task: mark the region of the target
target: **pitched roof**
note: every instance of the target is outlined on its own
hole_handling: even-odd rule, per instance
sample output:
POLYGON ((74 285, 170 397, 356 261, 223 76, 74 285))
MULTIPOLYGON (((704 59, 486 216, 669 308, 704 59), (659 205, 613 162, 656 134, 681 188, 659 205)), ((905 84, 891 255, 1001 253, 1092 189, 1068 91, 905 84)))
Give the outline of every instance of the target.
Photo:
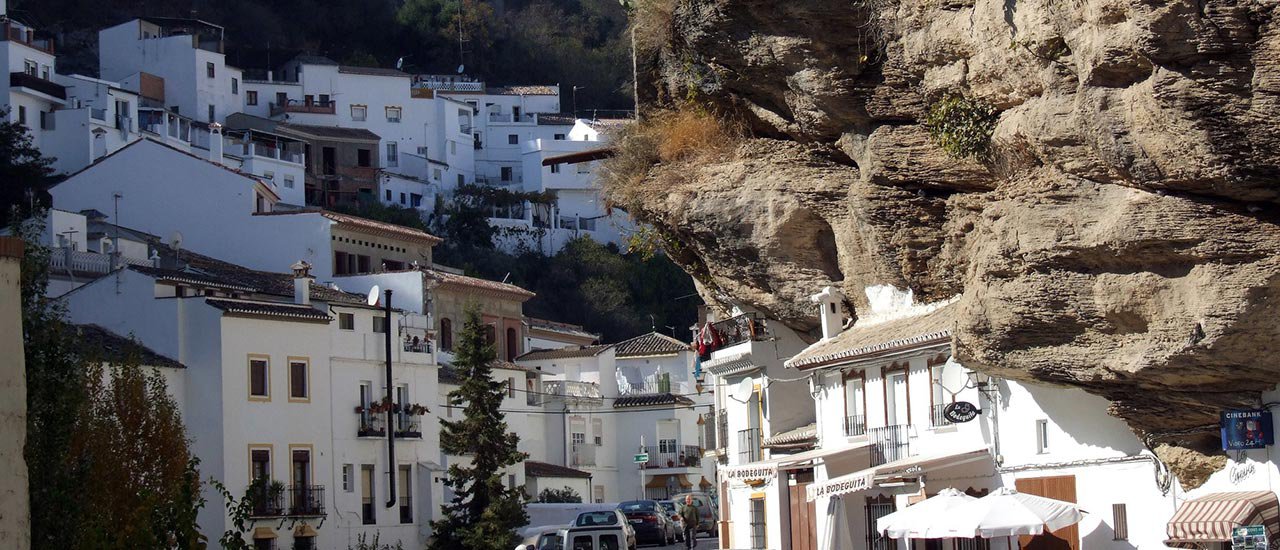
POLYGON ((291 60, 302 64, 321 65, 338 66, 337 62, 325 56, 308 54, 299 54, 291 60))
POLYGON ((326 323, 332 320, 329 315, 309 305, 278 302, 271 302, 214 298, 208 298, 204 301, 209 305, 230 314, 240 316, 269 317, 310 322, 319 322, 326 323))
POLYGON ((630 408, 665 405, 673 405, 688 406, 693 404, 692 400, 681 395, 677 395, 670 393, 658 393, 652 394, 631 395, 620 397, 614 400, 613 408, 630 408))
POLYGON ((591 346, 574 346, 558 349, 551 349, 535 350, 527 352, 515 358, 518 361, 530 361, 556 359, 592 357, 598 355, 613 346, 611 345, 595 345, 591 346))
POLYGON ((147 136, 143 137, 97 159, 86 166, 68 175, 59 184, 93 168, 103 162, 144 143, 149 143, 217 167, 261 185, 269 192, 275 193, 272 187, 255 175, 214 162, 208 159, 180 149, 147 136))
POLYGON ((531 329, 542 330, 582 338, 588 338, 594 340, 598 340, 602 335, 587 331, 582 325, 578 325, 530 317, 525 317, 525 322, 531 329))
POLYGON ((469 289, 473 289, 498 293, 523 301, 527 300, 535 296, 534 293, 518 286, 506 283, 462 275, 432 268, 420 268, 423 273, 443 286, 463 287, 469 289))
POLYGON ((78 340, 95 359, 107 362, 120 362, 133 357, 137 358, 140 365, 155 367, 186 368, 181 363, 154 351, 131 338, 126 338, 95 324, 85 324, 83 325, 73 325, 78 335, 78 340))
POLYGON ((526 460, 524 463, 525 472, 527 477, 545 477, 568 478, 591 478, 593 474, 583 471, 568 467, 542 462, 530 460, 526 460))
POLYGON ((412 76, 396 69, 373 67, 347 66, 343 65, 338 68, 339 73, 372 76, 379 76, 402 77, 408 78, 412 76))
POLYGON ((511 85, 509 86, 488 87, 485 92, 490 95, 559 95, 558 86, 540 85, 511 85))
POLYGON ((537 125, 573 126, 578 118, 572 113, 539 113, 537 116, 537 125))
MULTIPOLYGON (((439 362, 438 381, 441 383, 447 383, 456 385, 461 383, 463 377, 457 367, 450 363, 442 361, 439 362)), ((516 370, 528 372, 542 372, 536 369, 501 360, 496 360, 490 363, 491 368, 501 369, 516 370)))
POLYGON ((710 360, 703 363, 703 368, 709 373, 718 376, 729 376, 757 370, 763 367, 754 363, 751 358, 750 352, 710 360))
POLYGON ((365 128, 357 128, 289 123, 279 123, 276 130, 297 135, 303 135, 315 138, 323 138, 345 140, 372 141, 378 141, 382 138, 375 133, 365 128))
POLYGON ((807 443, 816 442, 817 438, 817 426, 815 422, 810 424, 775 434, 764 440, 762 444, 766 447, 777 446, 790 446, 801 443, 807 443))
POLYGON ((950 340, 956 307, 954 299, 934 306, 924 306, 912 314, 883 320, 873 319, 868 322, 861 320, 830 340, 820 341, 810 346, 786 362, 786 366, 801 369, 840 364, 906 349, 946 343, 950 340))
POLYGON ((563 163, 568 164, 575 164, 608 158, 614 156, 615 152, 612 147, 603 147, 545 157, 542 162, 543 167, 563 163))
POLYGON ((340 228, 387 237, 407 239, 433 245, 443 242, 440 238, 429 234, 422 230, 394 224, 316 208, 304 208, 304 209, 255 213, 254 216, 278 216, 285 215, 318 214, 337 223, 340 228))
POLYGON ((614 344, 618 358, 629 357, 639 357, 677 354, 684 351, 689 351, 690 345, 657 332, 651 332, 614 344))

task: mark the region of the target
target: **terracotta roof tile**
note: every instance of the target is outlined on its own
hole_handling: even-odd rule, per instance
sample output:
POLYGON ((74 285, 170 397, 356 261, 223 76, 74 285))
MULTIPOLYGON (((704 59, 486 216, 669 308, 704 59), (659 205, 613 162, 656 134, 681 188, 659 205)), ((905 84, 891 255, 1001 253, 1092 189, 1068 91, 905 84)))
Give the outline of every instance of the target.
POLYGON ((538 461, 526 460, 524 463, 525 472, 527 477, 545 477, 568 478, 591 478, 593 474, 583 471, 568 467, 538 461))
POLYGON ((614 344, 617 357, 638 357, 662 355, 671 355, 690 350, 690 345, 668 336, 655 332, 650 333, 639 336, 614 344))
POLYGON ((506 294, 510 296, 524 301, 534 297, 534 293, 518 286, 506 283, 462 275, 431 268, 421 268, 422 272, 442 285, 460 286, 506 294))
POLYGON ((595 345, 593 346, 573 346, 560 349, 554 349, 534 350, 516 357, 516 361, 530 361, 554 359, 590 357, 596 356, 612 347, 611 345, 595 345))
POLYGON ((660 393, 656 394, 647 394, 626 396, 615 399, 613 405, 614 408, 629 408, 653 406, 670 405, 688 406, 693 404, 693 401, 686 397, 669 393, 660 393))
POLYGON ((92 324, 74 325, 80 342, 92 359, 100 361, 118 363, 135 356, 142 366, 156 367, 185 368, 185 366, 177 361, 156 352, 133 339, 118 335, 100 326, 92 324))
POLYGON ((818 342, 810 346, 786 362, 786 366, 802 369, 845 363, 881 353, 948 342, 951 338, 955 305, 955 300, 932 306, 921 307, 920 311, 912 315, 883 320, 859 321, 832 339, 818 342))
POLYGON ((486 93, 493 95, 559 95, 558 86, 536 85, 512 85, 508 86, 490 87, 486 89, 486 93))
POLYGON ((311 306, 307 305, 278 302, 271 302, 206 298, 206 303, 229 314, 251 316, 272 317, 311 322, 321 322, 326 323, 332 320, 329 315, 311 306))
POLYGON ((525 317, 526 324, 532 329, 542 330, 564 334, 572 336, 597 340, 601 337, 601 335, 587 331, 583 326, 579 325, 529 317, 525 317))
POLYGON ((303 208, 305 209, 254 213, 255 216, 278 216, 289 215, 318 214, 337 223, 341 228, 392 237, 406 239, 434 245, 439 243, 443 240, 421 230, 394 224, 316 208, 303 208))

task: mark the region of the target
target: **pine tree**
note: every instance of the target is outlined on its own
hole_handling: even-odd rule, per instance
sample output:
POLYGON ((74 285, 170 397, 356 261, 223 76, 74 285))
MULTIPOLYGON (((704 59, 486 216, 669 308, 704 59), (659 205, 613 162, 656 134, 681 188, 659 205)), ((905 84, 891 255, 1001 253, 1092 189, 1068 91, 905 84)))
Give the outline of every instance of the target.
POLYGON ((471 459, 468 467, 457 464, 450 466, 445 484, 455 492, 452 501, 443 506, 444 519, 432 522, 434 537, 430 549, 435 550, 510 550, 517 542, 516 529, 528 523, 524 505, 528 498, 522 488, 509 488, 504 485, 503 475, 506 468, 521 463, 528 455, 517 450, 519 436, 509 432, 500 407, 505 396, 504 385, 492 379, 491 372, 495 354, 494 346, 486 342, 486 328, 477 309, 469 308, 454 351, 454 367, 460 372, 461 386, 448 395, 449 402, 465 406, 463 419, 456 421, 441 420, 441 448, 446 454, 465 456, 471 459))

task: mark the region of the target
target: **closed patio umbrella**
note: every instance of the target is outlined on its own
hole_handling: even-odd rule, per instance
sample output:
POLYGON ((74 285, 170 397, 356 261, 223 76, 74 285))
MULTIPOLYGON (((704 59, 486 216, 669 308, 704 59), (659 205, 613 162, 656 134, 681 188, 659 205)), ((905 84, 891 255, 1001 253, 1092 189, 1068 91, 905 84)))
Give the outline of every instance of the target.
POLYGON ((939 521, 939 529, 930 531, 931 537, 983 538, 1008 537, 1022 535, 1040 535, 1046 531, 1055 531, 1079 522, 1083 519, 1083 513, 1076 504, 1019 492, 1011 488, 1003 487, 984 497, 977 499, 957 509, 948 517, 939 521))
POLYGON ((977 499, 953 488, 946 488, 927 499, 877 519, 875 528, 883 535, 893 539, 912 538, 938 538, 952 536, 938 533, 938 521, 965 507, 977 499))

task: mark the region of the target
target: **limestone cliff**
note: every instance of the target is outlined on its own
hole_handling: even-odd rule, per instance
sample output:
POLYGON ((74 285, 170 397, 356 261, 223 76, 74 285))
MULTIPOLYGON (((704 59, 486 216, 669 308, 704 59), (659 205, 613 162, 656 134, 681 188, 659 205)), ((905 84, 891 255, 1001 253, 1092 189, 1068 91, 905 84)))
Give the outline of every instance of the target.
POLYGON ((964 363, 999 376, 1081 387, 1113 401, 1112 410, 1186 474, 1204 469, 1217 442, 1212 427, 1221 408, 1258 405, 1259 392, 1280 382, 1280 68, 1280 31, 1276 1, 1037 0, 679 0, 655 49, 641 52, 642 96, 650 107, 692 99, 743 119, 750 133, 732 154, 694 166, 654 166, 649 177, 664 187, 631 204, 633 214, 662 228, 678 262, 697 275, 704 298, 721 304, 744 303, 798 330, 812 330, 817 321, 806 296, 834 282, 852 298, 851 313, 865 305, 864 288, 877 283, 912 289, 924 301, 960 295, 962 317, 956 329, 957 354, 964 363), (936 145, 923 121, 937 102, 957 95, 974 99, 997 111, 988 154, 958 159, 936 145))

